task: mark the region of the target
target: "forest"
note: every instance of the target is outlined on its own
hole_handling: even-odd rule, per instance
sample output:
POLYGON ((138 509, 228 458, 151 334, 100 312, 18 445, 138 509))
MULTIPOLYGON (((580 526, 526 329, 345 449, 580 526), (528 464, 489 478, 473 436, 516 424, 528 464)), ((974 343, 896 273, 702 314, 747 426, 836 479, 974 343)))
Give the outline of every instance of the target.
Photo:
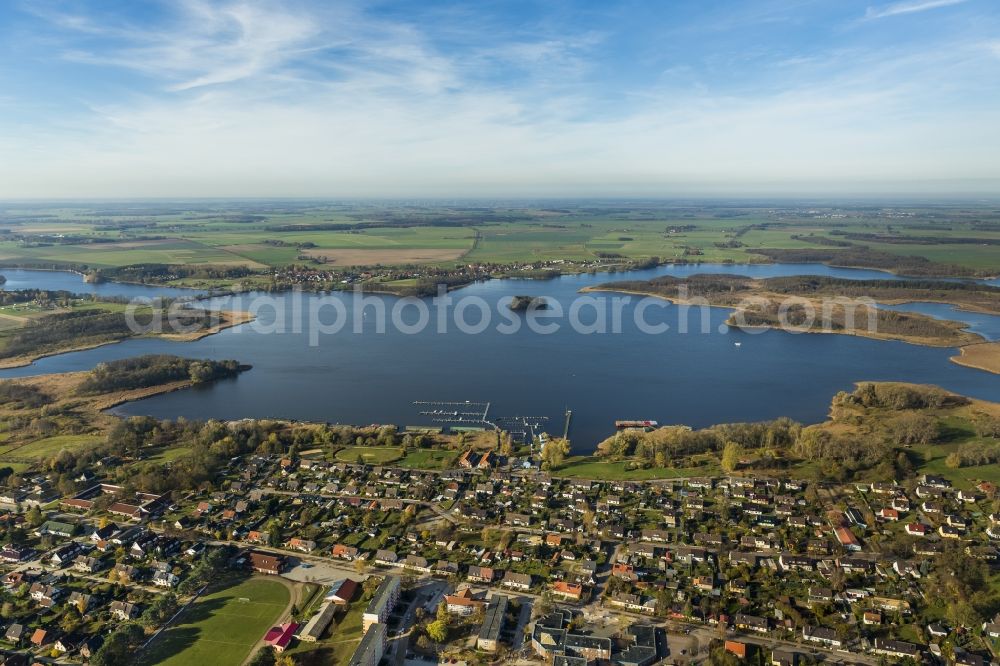
POLYGON ((78 391, 81 395, 93 395, 121 391, 126 391, 171 383, 178 381, 190 381, 197 384, 233 376, 248 368, 233 360, 218 361, 208 360, 194 360, 166 355, 148 355, 138 357, 111 361, 99 364, 79 386, 78 391))

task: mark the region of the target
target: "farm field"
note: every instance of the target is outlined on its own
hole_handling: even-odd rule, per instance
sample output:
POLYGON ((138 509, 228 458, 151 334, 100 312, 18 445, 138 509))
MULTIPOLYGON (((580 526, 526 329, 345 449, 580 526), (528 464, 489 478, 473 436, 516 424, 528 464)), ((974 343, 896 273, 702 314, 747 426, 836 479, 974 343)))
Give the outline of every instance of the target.
POLYGON ((866 206, 838 208, 758 207, 723 204, 680 205, 667 202, 578 204, 563 208, 480 206, 289 202, 283 205, 234 201, 231 206, 170 208, 150 204, 107 210, 89 207, 21 210, 15 207, 0 210, 0 265, 71 265, 101 268, 150 263, 229 267, 242 265, 255 270, 299 264, 333 267, 422 264, 450 267, 461 261, 508 264, 547 260, 588 261, 605 258, 748 263, 768 261, 758 249, 837 249, 845 244, 903 256, 916 256, 984 271, 1000 266, 1000 246, 983 243, 1000 240, 1000 213, 988 207, 882 208, 866 206), (951 238, 955 243, 929 242, 936 238, 951 238))
POLYGON ((139 663, 145 666, 185 666, 189 664, 211 664, 215 666, 239 666, 248 655, 251 649, 279 619, 289 605, 290 597, 288 588, 280 582, 263 578, 254 578, 201 597, 170 627, 150 645, 140 658, 139 663))

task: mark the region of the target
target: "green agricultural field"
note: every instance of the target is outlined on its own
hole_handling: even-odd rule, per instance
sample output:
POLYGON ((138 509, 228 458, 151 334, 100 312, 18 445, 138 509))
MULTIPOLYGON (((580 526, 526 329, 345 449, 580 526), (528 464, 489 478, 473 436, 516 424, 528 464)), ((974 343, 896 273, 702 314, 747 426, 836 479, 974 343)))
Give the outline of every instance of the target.
POLYGON ((12 264, 86 264, 97 268, 142 263, 265 267, 307 262, 330 266, 425 264, 447 266, 463 261, 513 263, 546 260, 590 261, 599 258, 645 259, 654 256, 673 261, 752 263, 765 260, 756 249, 830 248, 829 240, 845 241, 845 234, 924 238, 926 242, 892 243, 857 237, 850 243, 896 254, 921 256, 936 261, 985 270, 1000 265, 1000 246, 974 242, 1000 238, 1000 217, 994 208, 973 206, 876 210, 869 207, 812 211, 790 206, 679 205, 668 202, 578 205, 552 209, 529 207, 404 205, 291 202, 281 205, 234 203, 231 209, 195 206, 171 208, 151 204, 104 210, 103 206, 33 210, 31 219, 20 220, 17 208, 0 209, 0 219, 8 218, 9 238, 0 242, 0 261, 12 264), (962 244, 926 243, 928 237, 974 239, 962 244), (109 241, 71 243, 67 235, 109 241))
POLYGON ((246 258, 221 249, 185 239, 170 239, 161 241, 144 241, 88 244, 80 245, 56 245, 36 247, 25 247, 9 242, 0 242, 0 261, 8 263, 47 263, 67 265, 85 265, 98 268, 148 263, 200 265, 244 265, 254 263, 246 258))
POLYGON ((336 454, 336 459, 342 462, 346 462, 353 463, 358 461, 359 457, 367 464, 385 464, 396 461, 403 456, 403 449, 399 447, 384 447, 352 446, 339 450, 336 454))
POLYGON ((161 634, 140 657, 139 662, 145 666, 186 666, 190 664, 210 664, 214 666, 238 666, 246 659, 251 649, 280 618, 290 603, 289 589, 280 582, 263 578, 254 578, 201 597, 180 617, 179 621, 161 634))

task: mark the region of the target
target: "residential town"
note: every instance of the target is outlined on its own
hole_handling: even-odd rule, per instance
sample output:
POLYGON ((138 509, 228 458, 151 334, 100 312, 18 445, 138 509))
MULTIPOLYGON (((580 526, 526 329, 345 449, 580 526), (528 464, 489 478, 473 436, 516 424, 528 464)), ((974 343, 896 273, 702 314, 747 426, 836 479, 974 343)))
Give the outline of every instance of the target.
POLYGON ((559 478, 535 469, 509 469, 495 453, 464 453, 457 469, 429 471, 339 462, 304 455, 235 457, 211 487, 177 496, 136 492, 86 476, 82 491, 62 497, 44 473, 24 479, 21 486, 5 489, 2 625, 4 663, 87 662, 120 627, 134 622, 147 630, 146 646, 210 585, 225 576, 281 579, 302 600, 259 638, 261 648, 294 660, 328 644, 340 646, 331 660, 352 665, 509 661, 578 666, 742 661, 775 664, 919 662, 975 666, 991 663, 1000 638, 1000 617, 980 617, 965 599, 996 565, 1000 525, 996 488, 988 483, 957 491, 943 478, 925 474, 913 482, 835 485, 739 476, 648 481, 605 481, 559 478))

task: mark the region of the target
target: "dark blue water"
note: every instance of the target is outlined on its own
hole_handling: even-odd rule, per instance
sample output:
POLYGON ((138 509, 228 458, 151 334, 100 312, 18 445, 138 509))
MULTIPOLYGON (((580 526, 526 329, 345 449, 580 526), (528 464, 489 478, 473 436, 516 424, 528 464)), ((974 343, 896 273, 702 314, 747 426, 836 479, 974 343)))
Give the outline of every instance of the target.
MULTIPOLYGON (((655 275, 724 272, 769 276, 807 273, 862 278, 891 277, 884 273, 813 265, 719 266, 663 267, 629 274, 568 276, 547 281, 499 280, 481 283, 453 293, 453 300, 471 303, 463 319, 471 325, 479 322, 478 306, 489 308, 490 324, 479 334, 457 332, 453 304, 444 320, 448 332, 438 333, 435 312, 425 330, 411 335, 390 325, 378 333, 378 306, 390 313, 401 298, 372 296, 364 314, 355 315, 355 295, 244 295, 211 301, 211 305, 257 309, 258 322, 187 344, 146 338, 40 360, 31 367, 0 371, 0 378, 87 369, 102 361, 148 353, 174 353, 191 357, 236 358, 255 367, 238 378, 195 390, 169 394, 122 406, 117 413, 200 419, 266 417, 350 423, 429 424, 413 400, 491 401, 491 415, 548 415, 550 432, 562 434, 564 409, 573 409, 571 435, 577 452, 586 452, 612 432, 615 419, 647 419, 700 426, 723 422, 788 416, 807 423, 824 420, 831 396, 861 380, 895 380, 935 384, 963 394, 1000 402, 1000 377, 948 362, 954 351, 837 335, 797 334, 775 331, 733 331, 722 325, 729 313, 724 308, 688 311, 657 300, 644 311, 648 325, 669 324, 667 332, 643 333, 635 320, 638 297, 621 304, 621 332, 585 334, 572 329, 568 316, 532 319, 536 325, 559 324, 556 333, 537 333, 527 327, 529 315, 512 315, 503 306, 513 294, 541 295, 568 312, 582 287, 618 279, 645 279, 655 275), (310 344, 310 321, 334 322, 337 303, 343 308, 345 328, 336 334, 316 335, 316 346, 310 344), (506 335, 497 327, 518 322, 518 331, 506 335)), ((613 328, 613 294, 591 294, 600 300, 609 330, 613 328)), ((402 324, 413 325, 419 313, 411 305, 402 311, 402 324)), ((579 318, 584 325, 594 322, 594 308, 584 307, 579 318)))

